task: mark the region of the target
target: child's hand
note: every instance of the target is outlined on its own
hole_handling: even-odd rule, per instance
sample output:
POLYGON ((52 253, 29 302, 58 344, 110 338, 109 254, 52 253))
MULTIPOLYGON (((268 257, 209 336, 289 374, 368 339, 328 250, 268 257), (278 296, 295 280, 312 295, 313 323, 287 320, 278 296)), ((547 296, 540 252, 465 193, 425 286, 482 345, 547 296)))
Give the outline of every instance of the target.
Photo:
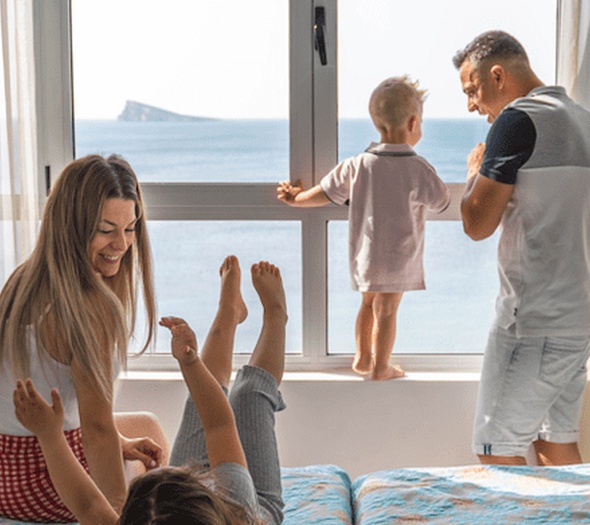
POLYGON ((18 378, 13 396, 16 417, 22 425, 39 438, 54 433, 61 433, 63 428, 64 414, 63 404, 59 393, 56 388, 51 391, 52 405, 49 405, 41 396, 36 389, 30 377, 24 382, 18 378))
POLYGON ((294 203, 297 195, 303 191, 299 180, 295 186, 290 181, 280 182, 277 188, 277 198, 283 201, 288 204, 294 203))
POLYGON ((160 321, 160 325, 170 329, 172 336, 171 346, 173 356, 182 364, 189 364, 193 362, 198 358, 196 337, 193 331, 183 319, 175 317, 163 317, 160 321))
POLYGON ((123 456, 124 459, 132 461, 135 460, 141 461, 145 466, 147 470, 159 467, 162 462, 162 448, 149 437, 130 438, 120 435, 120 439, 123 456))

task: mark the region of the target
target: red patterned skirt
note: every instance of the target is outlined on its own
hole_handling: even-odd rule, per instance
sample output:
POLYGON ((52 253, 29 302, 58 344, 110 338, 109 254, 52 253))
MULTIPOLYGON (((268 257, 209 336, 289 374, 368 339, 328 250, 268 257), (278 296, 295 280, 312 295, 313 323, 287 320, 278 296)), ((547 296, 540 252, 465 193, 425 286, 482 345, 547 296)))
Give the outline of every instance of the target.
MULTIPOLYGON (((61 501, 52 484, 40 446, 36 437, 30 436, 13 436, 0 434, 0 516, 16 520, 58 523, 76 522, 76 519, 61 501)), ((83 450, 80 428, 64 432, 67 440, 79 462, 88 470, 87 464, 83 450)))

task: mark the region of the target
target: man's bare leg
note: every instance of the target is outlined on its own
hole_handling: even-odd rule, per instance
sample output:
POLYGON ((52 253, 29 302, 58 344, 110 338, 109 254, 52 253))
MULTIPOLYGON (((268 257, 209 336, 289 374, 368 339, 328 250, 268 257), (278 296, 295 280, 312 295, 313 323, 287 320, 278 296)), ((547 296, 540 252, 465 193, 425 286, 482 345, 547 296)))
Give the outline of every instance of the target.
POLYGON ((373 367, 372 346, 372 340, 374 316, 373 311, 373 299, 375 294, 370 292, 362 292, 361 304, 357 315, 355 328, 356 338, 356 353, 354 358, 352 367, 353 371, 360 375, 367 375, 371 373, 373 367))
POLYGON ((246 319, 248 312, 240 291, 241 275, 238 259, 234 255, 226 257, 220 268, 221 284, 219 303, 217 312, 200 353, 202 360, 212 374, 222 386, 228 387, 231 379, 234 342, 237 326, 246 319))
POLYGON ((373 335, 374 365, 371 377, 374 380, 386 380, 399 378, 405 376, 405 372, 397 365, 390 365, 389 362, 396 336, 396 327, 397 311, 404 292, 395 292, 393 293, 376 293, 373 303, 373 309, 375 318, 374 323, 373 335))
POLYGON ((280 270, 272 264, 265 261, 261 261, 251 267, 252 282, 260 298, 263 308, 263 322, 260 335, 250 359, 249 364, 263 369, 270 373, 280 385, 284 371, 285 353, 285 329, 288 318, 285 295, 280 270))
POLYGON ((575 464, 579 464, 583 462, 577 442, 569 443, 553 443, 542 440, 538 440, 533 442, 538 464, 544 466, 554 466, 575 464))

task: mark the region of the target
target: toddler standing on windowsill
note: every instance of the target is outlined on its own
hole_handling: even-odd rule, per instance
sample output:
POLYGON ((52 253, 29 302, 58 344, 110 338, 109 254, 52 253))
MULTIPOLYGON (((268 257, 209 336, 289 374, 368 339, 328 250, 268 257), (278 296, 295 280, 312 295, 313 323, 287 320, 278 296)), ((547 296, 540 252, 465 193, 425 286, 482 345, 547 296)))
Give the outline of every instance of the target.
POLYGON ((373 122, 382 137, 380 143, 371 143, 364 152, 341 162, 315 186, 308 190, 288 182, 281 182, 277 188, 278 198, 292 206, 321 206, 332 202, 339 205, 349 205, 349 260, 352 289, 362 292, 362 299, 356 322, 356 353, 353 364, 353 370, 374 380, 394 379, 406 375, 400 367, 389 362, 395 340, 397 311, 404 291, 425 289, 423 263, 425 218, 426 210, 438 213, 444 211, 450 203, 449 191, 428 162, 416 154, 412 148, 420 139, 424 91, 418 89, 418 85, 404 76, 386 79, 372 93, 369 104, 369 111, 373 122))

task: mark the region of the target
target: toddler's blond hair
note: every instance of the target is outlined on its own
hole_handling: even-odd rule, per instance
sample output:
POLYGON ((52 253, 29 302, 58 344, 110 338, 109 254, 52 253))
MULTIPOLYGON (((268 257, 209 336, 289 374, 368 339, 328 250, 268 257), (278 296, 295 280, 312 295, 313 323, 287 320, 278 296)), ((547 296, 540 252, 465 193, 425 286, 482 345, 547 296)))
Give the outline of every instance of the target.
POLYGON ((392 77, 385 80, 378 85, 373 92, 370 98, 369 105, 369 111, 372 119, 376 127, 380 130, 399 128, 405 124, 409 118, 415 115, 421 116, 424 99, 427 91, 419 89, 419 81, 413 81, 406 75, 399 77, 392 77))

